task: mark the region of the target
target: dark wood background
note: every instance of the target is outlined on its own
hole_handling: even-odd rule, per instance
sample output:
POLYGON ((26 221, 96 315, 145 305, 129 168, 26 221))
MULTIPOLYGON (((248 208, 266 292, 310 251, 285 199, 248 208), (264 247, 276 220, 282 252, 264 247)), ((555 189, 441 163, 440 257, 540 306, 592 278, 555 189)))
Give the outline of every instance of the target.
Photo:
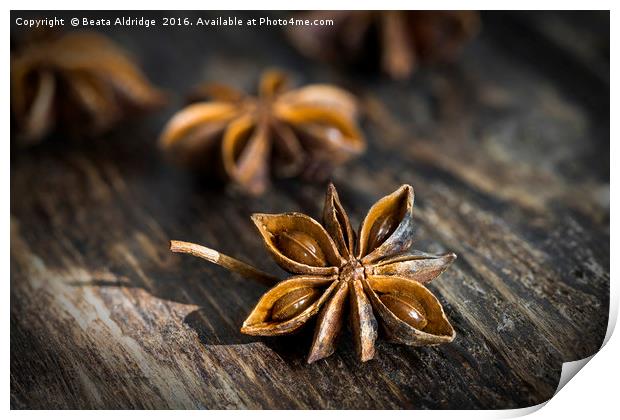
MULTIPOLYGON (((56 138, 29 150, 11 147, 11 402, 12 408, 516 408, 544 402, 554 394, 563 362, 584 358, 597 351, 606 331, 609 297, 609 13, 484 13, 482 32, 457 65, 422 69, 409 82, 399 83, 310 62, 291 49, 279 28, 193 28, 109 29, 105 31, 137 57, 154 83, 169 90, 172 100, 167 108, 95 140, 79 142, 56 138), (413 348, 379 342, 376 360, 358 363, 346 332, 334 356, 308 366, 305 361, 312 331, 291 337, 265 339, 240 335, 240 324, 266 288, 200 260, 168 252, 168 239, 196 241, 283 275, 268 256, 248 216, 253 212, 303 211, 318 218, 326 185, 278 180, 263 198, 247 199, 167 164, 155 146, 161 126, 182 103, 182 93, 201 80, 219 80, 252 89, 261 70, 276 65, 292 71, 300 83, 332 82, 358 93, 370 111, 364 126, 369 145, 366 155, 335 172, 333 179, 356 226, 374 200, 409 182, 416 190, 416 248, 431 252, 456 251, 460 259, 429 287, 439 297, 458 335, 453 343, 431 348, 413 348)), ((145 16, 196 16, 192 13, 144 13, 145 16)), ((11 15, 52 16, 59 13, 15 13, 11 15)), ((13 39, 25 34, 25 29, 13 27, 13 39)), ((199 15, 249 15, 225 12, 199 15)), ((119 15, 93 12, 92 17, 119 15)))

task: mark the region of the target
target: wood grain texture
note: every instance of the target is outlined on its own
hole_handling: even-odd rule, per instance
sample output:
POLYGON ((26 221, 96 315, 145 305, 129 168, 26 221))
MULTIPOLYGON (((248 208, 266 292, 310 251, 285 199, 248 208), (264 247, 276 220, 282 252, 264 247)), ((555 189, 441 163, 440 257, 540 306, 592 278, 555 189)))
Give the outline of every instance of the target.
MULTIPOLYGON (((583 358, 598 350, 606 331, 609 295, 609 15, 581 13, 484 14, 484 30, 456 66, 421 70, 409 83, 394 83, 311 63, 294 52, 276 28, 240 29, 152 28, 108 31, 140 60, 153 82, 177 94, 166 110, 92 141, 69 142, 57 137, 31 150, 11 150, 11 407, 16 408, 515 408, 541 403, 552 396, 559 379, 562 362, 583 358), (436 347, 412 348, 378 341, 376 359, 360 364, 349 331, 345 331, 334 356, 308 366, 305 361, 312 336, 312 325, 297 336, 266 339, 241 335, 238 328, 266 288, 193 257, 169 253, 168 242, 172 238, 201 243, 282 276, 269 257, 249 217, 252 212, 302 211, 319 219, 326 186, 279 180, 263 198, 249 199, 168 165, 155 147, 160 128, 181 103, 180 94, 201 80, 214 79, 250 87, 263 68, 276 65, 292 70, 302 82, 329 82, 346 86, 362 97, 370 115, 365 125, 370 148, 363 157, 338 170, 332 177, 355 227, 375 200, 407 182, 415 186, 415 248, 434 253, 453 251, 460 256, 451 268, 429 286, 441 302, 458 335, 453 343, 436 347)), ((111 16, 93 11, 89 16, 111 16)))

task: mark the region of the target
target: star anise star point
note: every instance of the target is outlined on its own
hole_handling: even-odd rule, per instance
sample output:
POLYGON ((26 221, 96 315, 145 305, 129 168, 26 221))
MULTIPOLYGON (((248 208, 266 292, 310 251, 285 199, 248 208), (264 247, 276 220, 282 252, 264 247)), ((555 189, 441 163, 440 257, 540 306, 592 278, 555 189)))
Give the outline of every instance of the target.
MULTIPOLYGON (((453 341, 455 334, 438 300, 424 285, 442 273, 457 258, 454 253, 436 256, 416 251, 407 252, 412 242, 413 220, 413 188, 406 184, 371 207, 361 225, 357 239, 334 187, 329 185, 323 215, 323 224, 301 213, 268 214, 254 214, 252 218, 274 260, 283 268, 294 276, 280 282, 263 295, 242 326, 241 332, 248 335, 269 336, 289 334, 298 330, 312 318, 318 318, 308 360, 308 364, 326 357, 333 353, 347 313, 359 358, 362 362, 374 358, 376 341, 380 331, 388 341, 415 346, 440 344, 453 341)), ((212 257, 206 259, 224 266, 212 257)))

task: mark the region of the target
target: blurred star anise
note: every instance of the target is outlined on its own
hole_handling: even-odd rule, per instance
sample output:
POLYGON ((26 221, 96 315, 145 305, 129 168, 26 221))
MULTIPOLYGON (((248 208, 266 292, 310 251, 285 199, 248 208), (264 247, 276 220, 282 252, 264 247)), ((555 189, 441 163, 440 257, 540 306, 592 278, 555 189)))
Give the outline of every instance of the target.
POLYGON ((216 84, 203 85, 198 92, 198 97, 208 97, 213 100, 193 103, 175 114, 164 129, 161 138, 161 146, 181 163, 196 169, 218 173, 248 193, 257 194, 263 193, 269 182, 270 168, 276 175, 281 177, 302 175, 308 178, 325 178, 334 167, 363 152, 365 148, 365 141, 356 123, 357 107, 355 98, 346 91, 331 85, 314 84, 289 91, 285 74, 279 71, 272 70, 264 73, 260 82, 258 97, 251 97, 229 86, 216 84))
POLYGON ((310 57, 335 62, 346 62, 358 64, 372 52, 377 51, 381 69, 394 79, 403 79, 409 77, 421 62, 449 61, 454 59, 463 45, 477 33, 479 28, 479 15, 473 11, 315 11, 302 13, 298 18, 311 20, 333 19, 334 24, 330 26, 293 26, 287 32, 292 42, 301 53, 310 57))
POLYGON ((52 33, 34 38, 24 44, 16 53, 11 55, 11 107, 18 126, 20 140, 24 143, 36 143, 54 130, 76 136, 90 136, 104 132, 131 114, 163 104, 163 95, 151 85, 126 52, 102 35, 91 32, 71 32, 64 34, 52 33))
MULTIPOLYGON (((456 257, 453 253, 435 256, 417 251, 407 252, 413 241, 413 188, 407 184, 377 202, 370 210, 361 225, 357 239, 333 185, 329 185, 325 203, 322 224, 301 213, 269 214, 254 214, 252 218, 275 261, 285 270, 296 275, 278 283, 263 296, 243 324, 241 332, 249 335, 270 336, 289 334, 299 329, 311 318, 318 314, 317 324, 308 360, 309 364, 332 354, 347 311, 359 357, 364 362, 375 356, 375 341, 378 335, 378 319, 383 337, 392 342, 415 346, 432 345, 451 342, 456 334, 446 317, 439 301, 423 284, 429 282, 446 270, 456 257)), ((186 242, 172 241, 170 250, 194 255, 271 285, 277 279, 246 264, 207 248, 186 242)))

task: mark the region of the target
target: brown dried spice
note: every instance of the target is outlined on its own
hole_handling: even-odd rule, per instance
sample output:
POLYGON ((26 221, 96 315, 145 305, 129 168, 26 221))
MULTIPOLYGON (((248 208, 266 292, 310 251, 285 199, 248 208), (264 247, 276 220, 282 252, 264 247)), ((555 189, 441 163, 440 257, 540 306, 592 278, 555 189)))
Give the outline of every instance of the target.
MULTIPOLYGON (((407 184, 377 202, 370 210, 361 225, 357 240, 334 186, 329 184, 323 215, 323 225, 301 213, 270 214, 254 214, 252 218, 275 261, 287 271, 296 275, 278 283, 263 296, 243 324, 241 332, 249 335, 270 336, 294 333, 311 318, 318 314, 317 324, 309 356, 308 363, 327 357, 334 352, 336 340, 343 324, 347 308, 358 354, 362 361, 371 360, 375 354, 374 344, 378 334, 378 319, 383 337, 392 342, 415 346, 432 345, 450 342, 456 337, 439 301, 424 285, 440 275, 456 258, 456 254, 431 255, 417 251, 408 251, 412 243, 413 223, 413 188, 407 184)), ((207 248, 186 242, 171 241, 171 251, 192 254, 269 285, 276 283, 278 279, 253 267, 207 248)))
POLYGON ((360 59, 366 57, 375 45, 378 51, 381 69, 393 79, 404 79, 410 76, 421 62, 449 61, 454 59, 466 42, 475 36, 480 26, 478 13, 473 11, 315 11, 302 13, 299 18, 312 20, 333 19, 335 23, 331 26, 301 26, 291 27, 287 32, 291 41, 301 53, 310 57, 335 62, 345 61, 359 63, 360 59))
POLYGON ((202 86, 196 96, 213 98, 210 100, 191 104, 173 116, 163 131, 160 141, 163 148, 172 155, 175 160, 192 168, 219 173, 249 194, 262 194, 268 185, 270 165, 277 176, 293 176, 302 175, 312 178, 324 178, 336 166, 363 152, 365 148, 365 141, 356 123, 357 107, 355 98, 346 91, 331 85, 315 84, 292 90, 287 89, 287 78, 283 72, 272 70, 264 73, 260 82, 258 97, 251 97, 227 85, 209 84, 202 86))
POLYGON ((72 32, 65 34, 46 34, 27 43, 15 54, 11 56, 11 107, 19 129, 20 141, 25 144, 36 143, 55 130, 76 136, 99 134, 111 128, 129 114, 149 109, 163 104, 164 98, 161 92, 154 88, 128 55, 108 38, 93 32, 72 32))

